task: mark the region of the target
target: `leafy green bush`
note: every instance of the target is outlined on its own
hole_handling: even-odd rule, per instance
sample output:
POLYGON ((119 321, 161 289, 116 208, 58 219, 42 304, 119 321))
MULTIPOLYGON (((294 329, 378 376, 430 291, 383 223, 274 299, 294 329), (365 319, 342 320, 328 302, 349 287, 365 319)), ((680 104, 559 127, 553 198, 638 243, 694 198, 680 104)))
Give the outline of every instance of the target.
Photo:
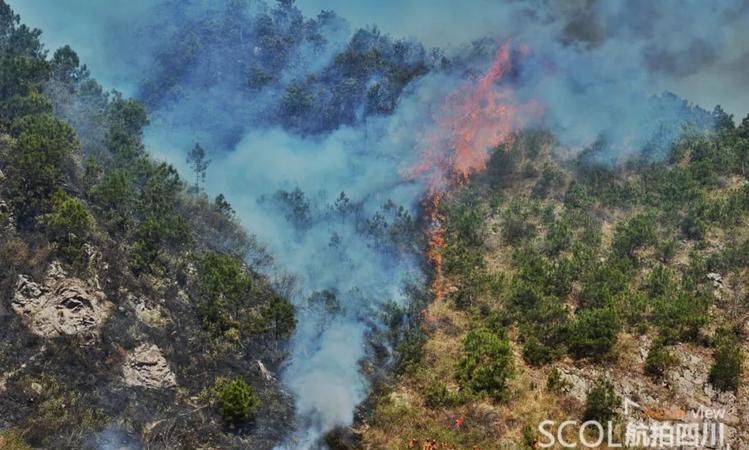
POLYGON ((414 326, 407 329, 402 338, 397 342, 395 350, 397 357, 395 368, 395 372, 399 374, 407 373, 417 368, 423 357, 423 348, 427 338, 425 333, 420 326, 414 326))
POLYGON ((580 311, 571 329, 569 346, 572 354, 577 357, 587 357, 602 358, 608 355, 613 348, 617 340, 617 335, 621 325, 619 318, 615 310, 611 308, 599 308, 580 311))
POLYGON ((676 239, 668 239, 659 242, 656 246, 656 253, 658 258, 661 262, 666 263, 670 262, 673 258, 675 256, 678 245, 676 239))
POLYGON ((248 384, 242 377, 238 376, 232 379, 220 377, 216 380, 213 389, 213 396, 216 407, 223 418, 228 422, 234 424, 238 424, 246 421, 252 418, 260 407, 260 401, 257 396, 253 387, 248 384))
POLYGON ((466 389, 477 394, 486 394, 494 400, 503 400, 507 394, 507 382, 514 373, 514 364, 512 358, 512 352, 507 338, 484 328, 470 330, 463 341, 463 355, 459 361, 456 373, 456 380, 466 389))
POLYGON ((77 148, 77 142, 74 131, 66 124, 48 115, 32 115, 22 117, 13 122, 12 133, 17 140, 17 148, 11 153, 8 168, 11 192, 11 199, 19 225, 28 227, 37 215, 48 212, 51 207, 51 197, 61 187, 65 177, 71 174, 73 165, 72 157, 77 148))
POLYGON ((696 240, 698 241, 704 239, 707 229, 707 225, 704 219, 695 212, 691 210, 683 219, 680 225, 680 230, 684 237, 691 240, 696 240))
POLYGON ((678 288, 678 287, 674 280, 674 275, 669 269, 662 265, 656 265, 653 269, 645 283, 645 289, 649 296, 653 298, 669 294, 678 288))
POLYGON ((656 227, 655 216, 652 214, 641 214, 631 218, 627 221, 616 226, 615 232, 612 245, 613 250, 620 256, 627 256, 633 259, 635 250, 656 243, 656 227))
POLYGON ((564 199, 565 205, 569 208, 584 210, 592 206, 593 200, 587 187, 583 184, 572 181, 569 186, 564 199))
POLYGON ((679 341, 692 341, 697 338, 701 327, 707 322, 707 311, 709 302, 704 295, 697 293, 691 294, 683 290, 669 292, 655 300, 652 320, 660 328, 660 334, 667 343, 679 341))
POLYGON ((723 391, 737 391, 740 384, 744 357, 742 349, 738 342, 734 339, 725 339, 719 345, 714 355, 714 361, 709 374, 709 382, 716 388, 723 391))
POLYGON ((26 443, 21 434, 13 430, 5 430, 0 433, 0 449, 5 450, 33 450, 31 446, 27 443, 26 443))
POLYGON ((452 406, 460 403, 460 397, 458 393, 450 391, 444 383, 437 381, 432 381, 427 387, 424 394, 426 405, 433 409, 452 406))
POLYGON ((248 304, 252 293, 253 281, 242 267, 241 260, 233 256, 215 252, 208 252, 197 261, 198 277, 196 282, 200 297, 198 305, 199 312, 205 325, 217 332, 222 333, 240 321, 240 313, 248 304))
POLYGON ((676 360, 665 345, 662 339, 658 338, 653 342, 645 362, 645 372, 653 377, 657 379, 663 378, 667 371, 676 364, 676 360))
POLYGON ((535 366, 539 366, 550 362, 560 356, 561 353, 557 347, 544 344, 534 335, 530 335, 525 340, 523 347, 523 358, 527 363, 535 366))
POLYGON ((170 165, 163 163, 154 163, 147 160, 140 160, 139 168, 135 171, 138 177, 144 179, 138 200, 138 215, 142 217, 133 235, 132 258, 133 265, 136 270, 143 271, 152 269, 160 255, 167 250, 176 251, 186 246, 191 241, 191 235, 186 219, 178 213, 176 206, 180 203, 179 196, 183 191, 184 186, 175 169, 170 165))
POLYGON ((616 410, 620 403, 620 399, 616 394, 613 386, 610 382, 599 380, 587 394, 585 410, 583 416, 583 420, 594 420, 604 424, 609 421, 614 419, 617 415, 616 410))
POLYGON ((133 267, 137 272, 153 270, 161 254, 167 249, 173 249, 185 246, 189 241, 190 235, 187 223, 183 218, 175 214, 160 215, 154 214, 141 222, 134 230, 130 259, 133 267))
POLYGON ((582 308, 600 308, 612 306, 617 296, 626 292, 628 288, 630 280, 630 262, 625 258, 614 258, 604 262, 597 262, 582 278, 583 285, 580 295, 580 303, 582 308))
POLYGON ((537 230, 536 225, 530 220, 531 216, 531 212, 528 207, 519 200, 515 199, 510 204, 508 208, 504 213, 503 217, 504 221, 502 230, 505 241, 510 244, 516 244, 523 240, 527 240, 535 237, 537 230))
POLYGON ((546 235, 546 251, 548 255, 553 257, 558 255, 563 251, 568 249, 571 243, 572 237, 571 229, 569 223, 566 221, 560 221, 558 222, 554 222, 549 228, 546 235))
POLYGON ((137 198, 134 189, 132 177, 126 170, 116 169, 105 174, 99 182, 93 185, 91 192, 91 197, 96 208, 96 211, 100 211, 105 223, 112 229, 116 231, 125 231, 127 228, 127 224, 134 220, 135 209, 137 198))
POLYGON ((564 184, 564 176, 562 172, 552 166, 545 166, 538 180, 531 191, 531 196, 534 198, 546 198, 554 190, 561 188, 564 184))
POLYGON ((270 301, 263 309, 261 314, 262 328, 271 330, 276 339, 278 339, 289 334, 295 329, 297 322, 295 315, 295 307, 287 300, 278 296, 273 296, 270 301))
POLYGON ((81 201, 59 190, 52 198, 52 212, 45 217, 45 222, 49 230, 50 238, 57 244, 59 252, 71 262, 80 262, 85 254, 83 246, 94 222, 89 212, 81 201))

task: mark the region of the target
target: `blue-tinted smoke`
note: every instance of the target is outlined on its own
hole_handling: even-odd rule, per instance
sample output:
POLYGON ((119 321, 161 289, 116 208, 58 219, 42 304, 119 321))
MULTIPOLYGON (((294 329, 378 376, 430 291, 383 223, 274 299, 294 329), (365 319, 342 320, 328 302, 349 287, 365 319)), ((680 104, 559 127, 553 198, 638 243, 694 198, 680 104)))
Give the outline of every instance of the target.
POLYGON ((269 5, 254 0, 135 1, 113 8, 95 0, 26 0, 9 2, 31 23, 53 31, 53 44, 71 43, 104 81, 137 96, 151 108, 152 122, 146 137, 151 151, 187 172, 183 155, 198 141, 211 153, 207 190, 210 194, 225 193, 245 226, 267 244, 276 261, 267 273, 289 272, 295 276, 293 298, 299 309, 299 326, 282 379, 296 397, 299 433, 288 442, 289 448, 309 448, 327 430, 352 423, 355 406, 366 397, 368 385, 358 366, 385 305, 406 303, 403 284, 423 277, 413 248, 400 244, 390 229, 414 229, 406 217, 416 215, 427 186, 419 180, 404 180, 401 174, 420 158, 418 137, 435 125, 430 117, 448 94, 491 65, 498 43, 510 40, 514 49, 513 70, 499 82, 512 90, 513 102, 538 102, 543 113, 518 122, 550 129, 562 145, 580 150, 595 146, 602 148, 595 156, 605 163, 645 152, 655 156, 663 154, 685 126, 706 126, 709 116, 673 95, 652 96, 670 89, 693 101, 727 104, 733 113, 745 115, 748 55, 746 28, 749 10, 745 1, 578 1, 524 0, 460 2, 429 0, 328 3, 322 0, 283 1, 269 5), (375 31, 355 31, 342 17, 318 9, 340 6, 357 26, 370 23, 370 13, 387 31, 427 42, 391 39, 375 31), (332 311, 319 306, 320 297, 335 305, 332 311), (443 52, 428 50, 433 45, 452 44, 443 52), (391 203, 403 207, 407 215, 397 215, 391 203), (348 202, 336 203, 343 191, 348 202))

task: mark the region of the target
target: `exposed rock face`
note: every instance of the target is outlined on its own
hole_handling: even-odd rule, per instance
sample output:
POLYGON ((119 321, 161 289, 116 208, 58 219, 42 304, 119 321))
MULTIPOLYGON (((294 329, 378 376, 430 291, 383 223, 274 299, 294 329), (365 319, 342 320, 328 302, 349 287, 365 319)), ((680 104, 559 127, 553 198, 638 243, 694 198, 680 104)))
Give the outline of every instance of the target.
POLYGON ((112 304, 106 300, 103 292, 77 278, 67 276, 58 263, 53 263, 48 270, 45 280, 41 283, 36 283, 26 276, 20 275, 18 279, 12 305, 13 310, 22 317, 33 333, 46 337, 54 337, 64 335, 79 335, 91 339, 97 337, 100 328, 108 317, 112 309, 112 304))
POLYGON ((136 316, 140 321, 151 327, 159 328, 164 326, 170 322, 168 315, 162 307, 143 298, 136 298, 131 296, 130 301, 134 304, 134 308, 136 316))
POLYGON ((123 367, 123 374, 126 384, 133 386, 139 386, 151 389, 159 389, 175 387, 176 383, 175 375, 171 370, 167 361, 159 348, 155 345, 142 344, 134 350, 128 355, 123 367))
POLYGON ((561 376, 567 384, 566 393, 581 402, 585 402, 587 394, 597 379, 609 380, 620 397, 625 397, 638 403, 642 407, 634 412, 631 418, 679 422, 704 422, 706 418, 699 416, 700 411, 718 411, 721 415, 718 421, 725 426, 725 438, 732 448, 749 448, 749 434, 740 427, 749 421, 749 399, 743 386, 738 393, 716 391, 708 381, 712 358, 710 351, 692 344, 679 344, 669 347, 678 364, 667 372, 665 380, 661 383, 655 383, 641 372, 651 343, 650 339, 641 339, 638 351, 638 359, 630 370, 606 370, 596 367, 560 367, 561 376))

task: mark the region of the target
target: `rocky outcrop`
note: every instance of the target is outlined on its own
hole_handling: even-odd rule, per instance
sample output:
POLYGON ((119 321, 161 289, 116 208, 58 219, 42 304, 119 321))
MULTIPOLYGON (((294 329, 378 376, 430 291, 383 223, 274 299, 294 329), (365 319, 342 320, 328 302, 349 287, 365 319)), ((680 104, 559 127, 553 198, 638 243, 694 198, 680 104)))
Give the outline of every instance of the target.
POLYGON ((123 366, 123 375, 126 385, 143 387, 151 389, 160 389, 176 387, 176 378, 161 350, 155 345, 142 344, 131 352, 129 353, 123 366))
POLYGON ((68 277, 58 263, 52 263, 49 268, 43 283, 36 283, 29 276, 19 275, 12 303, 13 310, 19 314, 32 332, 43 337, 55 337, 63 335, 79 335, 88 339, 96 338, 102 325, 107 319, 112 309, 112 305, 100 290, 75 277, 68 277))
POLYGON ((159 328, 163 327, 171 322, 167 313, 161 306, 150 301, 144 298, 139 298, 131 295, 129 297, 129 301, 133 306, 136 316, 140 321, 149 326, 155 328, 159 328))
POLYGON ((652 340, 641 336, 637 350, 638 357, 628 371, 621 368, 604 369, 596 366, 559 366, 560 373, 566 385, 565 393, 581 402, 585 402, 588 392, 597 380, 601 379, 611 381, 618 396, 637 402, 638 407, 632 414, 632 419, 680 422, 703 422, 706 418, 699 416, 702 411, 715 411, 720 413, 719 422, 724 425, 726 442, 732 444, 732 448, 748 448, 749 436, 742 428, 742 424, 749 423, 749 400, 743 387, 738 393, 716 391, 708 381, 712 358, 710 350, 691 344, 678 344, 670 347, 671 352, 678 363, 666 373, 665 381, 655 383, 641 371, 643 366, 652 340))

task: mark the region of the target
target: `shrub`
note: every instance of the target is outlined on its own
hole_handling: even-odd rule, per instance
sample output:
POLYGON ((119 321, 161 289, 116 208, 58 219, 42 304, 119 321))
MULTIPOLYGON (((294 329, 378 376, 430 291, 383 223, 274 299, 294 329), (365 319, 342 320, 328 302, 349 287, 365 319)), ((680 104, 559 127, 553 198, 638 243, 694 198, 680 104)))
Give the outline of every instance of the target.
POLYGON ((570 247, 572 235, 570 226, 567 221, 562 221, 558 222, 555 222, 550 226, 546 235, 546 252, 551 256, 556 256, 563 251, 570 247))
POLYGON ((295 307, 284 298, 277 296, 273 296, 268 304, 264 308, 261 317, 261 328, 271 330, 277 340, 291 333, 295 328, 297 323, 295 315, 295 307))
POLYGON ((561 373, 558 368, 553 368, 549 375, 547 379, 546 389, 550 392, 560 393, 566 390, 570 386, 568 382, 562 378, 561 373))
POLYGON ((49 230, 51 240, 57 243, 59 252, 65 257, 72 261, 80 261, 85 255, 83 246, 93 224, 93 219, 84 205, 81 201, 59 190, 53 197, 53 203, 52 212, 45 217, 45 222, 49 230))
POLYGON ((617 225, 612 245, 613 250, 620 256, 634 257, 634 251, 642 247, 656 243, 656 227, 655 216, 651 214, 641 214, 631 218, 626 222, 617 225))
POLYGON ((427 387, 424 394, 426 406, 434 409, 444 407, 452 406, 458 404, 460 400, 459 394, 451 391, 447 387, 444 383, 437 381, 432 381, 427 387))
POLYGON ((740 383, 744 356, 740 345, 732 339, 725 339, 719 346, 714 355, 714 361, 709 374, 709 382, 716 388, 723 391, 737 391, 739 387, 740 383))
POLYGON ((696 339, 700 329, 707 322, 707 310, 709 302, 705 297, 699 294, 690 294, 682 290, 678 290, 657 298, 654 303, 653 320, 660 330, 660 334, 667 343, 679 341, 688 341, 696 339))
POLYGON ((616 296, 625 292, 629 285, 630 280, 629 271, 630 267, 629 260, 622 258, 615 258, 609 261, 596 263, 587 274, 583 278, 583 286, 580 296, 581 307, 586 308, 600 308, 612 306, 616 296))
POLYGON ((23 117, 14 121, 12 133, 17 140, 17 148, 12 152, 8 171, 11 184, 11 198, 19 224, 23 226, 29 225, 34 217, 50 210, 52 195, 60 188, 65 176, 72 172, 72 156, 77 149, 77 142, 74 131, 66 124, 48 115, 33 115, 23 117))
POLYGON ((583 184, 573 181, 569 186, 564 199, 565 205, 569 208, 579 209, 584 210, 588 208, 594 203, 588 188, 583 184))
POLYGON ((553 190, 561 188, 564 184, 564 174, 551 166, 545 166, 540 177, 534 186, 531 192, 531 197, 536 198, 546 198, 553 190))
POLYGON ((116 169, 105 174, 100 181, 92 187, 91 194, 94 204, 97 208, 97 211, 101 211, 106 221, 111 224, 111 228, 121 231, 124 231, 128 222, 133 220, 133 217, 136 200, 135 192, 133 190, 133 184, 132 177, 124 170, 116 169))
POLYGON ((145 178, 138 202, 138 211, 142 217, 141 221, 134 233, 133 258, 134 267, 139 270, 149 270, 164 250, 178 250, 191 241, 191 235, 186 220, 178 213, 176 206, 180 203, 179 196, 183 189, 183 185, 175 169, 170 165, 163 163, 156 164, 146 160, 137 171, 140 177, 145 178))
POLYGON ((24 440, 20 434, 14 430, 5 430, 0 433, 0 449, 5 450, 32 450, 32 447, 27 443, 24 440))
POLYGON ((676 360, 665 345, 662 339, 658 338, 653 342, 645 362, 645 372, 651 376, 657 379, 663 378, 668 369, 675 365, 676 360))
POLYGON ((152 269, 164 250, 174 247, 180 247, 189 242, 190 234, 187 223, 182 217, 174 214, 152 215, 138 225, 134 232, 130 258, 134 268, 138 271, 147 271, 152 269))
POLYGON ((244 422, 252 418, 260 407, 260 401, 256 395, 255 390, 240 376, 230 379, 221 377, 216 380, 213 389, 214 402, 221 416, 228 422, 235 424, 244 422))
POLYGON ((507 382, 514 372, 514 366, 512 358, 512 352, 507 338, 484 328, 479 328, 469 332, 463 342, 463 355, 458 364, 456 378, 461 386, 476 394, 483 393, 495 400, 501 400, 507 396, 507 382))
POLYGON ((523 240, 531 239, 536 236, 537 231, 536 226, 531 221, 531 213, 528 207, 519 201, 513 200, 510 204, 504 215, 504 221, 502 231, 503 237, 507 243, 513 245, 518 243, 523 240))
POLYGON ((615 311, 611 308, 598 308, 600 309, 584 310, 579 313, 572 327, 570 339, 570 349, 573 355, 577 357, 588 357, 601 358, 609 354, 617 340, 617 334, 621 326, 620 321, 615 311))
POLYGON ((653 270, 645 283, 646 292, 653 298, 662 296, 668 294, 677 288, 672 272, 667 268, 661 265, 657 265, 653 270))
POLYGON ((658 258, 661 262, 666 263, 670 262, 675 255, 678 245, 676 239, 670 239, 659 242, 656 247, 656 253, 658 258))
POLYGON ((553 334, 541 340, 536 336, 532 334, 526 337, 523 347, 523 357, 526 362, 531 365, 538 366, 549 363, 564 354, 564 348, 555 341, 554 337, 559 335, 553 332, 557 330, 552 330, 553 334), (550 344, 548 341, 552 341, 550 344))
POLYGON ((684 237, 691 240, 696 240, 698 241, 704 239, 707 229, 707 225, 703 219, 696 213, 692 211, 681 221, 680 230, 684 237))
POLYGON ((613 386, 610 382, 599 380, 587 394, 586 403, 583 420, 594 420, 603 424, 616 418, 616 409, 620 403, 620 399, 616 394, 613 386))
POLYGON ((402 374, 410 372, 417 368, 423 357, 423 348, 427 338, 425 333, 420 326, 409 327, 401 339, 397 342, 395 350, 397 357, 395 368, 395 373, 402 374))
POLYGON ((215 252, 207 252, 197 263, 198 277, 196 282, 200 297, 199 304, 199 312, 205 325, 221 333, 225 331, 235 322, 239 321, 239 316, 242 309, 248 304, 253 285, 253 279, 242 268, 241 260, 233 256, 215 252))

